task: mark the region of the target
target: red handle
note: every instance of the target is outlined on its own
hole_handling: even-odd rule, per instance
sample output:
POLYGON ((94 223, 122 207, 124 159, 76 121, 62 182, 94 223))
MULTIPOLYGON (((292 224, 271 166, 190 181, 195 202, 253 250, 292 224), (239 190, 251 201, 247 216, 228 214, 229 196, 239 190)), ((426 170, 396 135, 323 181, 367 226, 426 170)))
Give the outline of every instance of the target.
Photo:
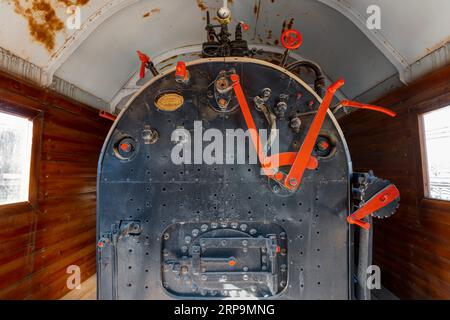
POLYGON ((300 149, 297 154, 294 162, 284 182, 284 186, 290 190, 294 190, 300 185, 304 172, 310 161, 311 155, 326 116, 329 107, 335 93, 338 89, 344 85, 344 80, 340 79, 329 87, 312 123, 300 149))
POLYGON ((382 190, 373 197, 360 208, 355 212, 347 217, 348 224, 355 224, 367 230, 370 228, 370 224, 366 222, 362 221, 363 218, 373 213, 386 206, 396 199, 400 196, 400 192, 395 185, 391 184, 382 190))
POLYGON ((248 105, 247 100, 240 84, 240 80, 239 75, 233 73, 230 77, 233 84, 233 88, 240 107, 242 112, 250 134, 250 137, 256 149, 257 154, 263 170, 264 174, 268 176, 272 176, 273 174, 265 165, 267 160, 265 155, 263 149, 256 126, 255 124, 248 105))
POLYGON ((140 77, 141 79, 145 77, 145 70, 147 63, 151 62, 150 61, 150 57, 145 54, 137 50, 137 53, 139 58, 141 62, 140 71, 140 77))
POLYGON ((176 66, 175 77, 181 81, 186 81, 186 83, 189 79, 189 75, 188 71, 186 67, 186 63, 183 61, 179 61, 176 66))
POLYGON ((380 112, 392 117, 396 117, 397 113, 389 109, 383 107, 367 104, 357 102, 348 100, 342 100, 339 105, 345 107, 351 107, 355 108, 371 110, 380 112))
MULTIPOLYGON (((250 134, 250 137, 257 152, 258 158, 261 164, 262 169, 265 175, 272 178, 272 177, 279 181, 284 177, 280 171, 274 178, 274 174, 281 166, 292 165, 297 154, 294 152, 287 152, 273 155, 269 157, 264 154, 262 144, 259 136, 258 131, 252 116, 245 96, 240 83, 240 77, 236 74, 232 74, 230 77, 233 83, 233 88, 240 107, 242 112, 250 134)), ((318 167, 318 162, 315 157, 309 156, 308 160, 305 166, 308 169, 313 170, 318 167)))
POLYGON ((117 117, 117 116, 112 114, 105 111, 100 111, 99 114, 100 117, 113 121, 115 121, 117 117))
POLYGON ((301 45, 303 41, 302 34, 298 31, 293 29, 289 29, 285 31, 284 31, 281 36, 281 42, 284 48, 288 49, 289 50, 294 50, 298 49, 301 45))

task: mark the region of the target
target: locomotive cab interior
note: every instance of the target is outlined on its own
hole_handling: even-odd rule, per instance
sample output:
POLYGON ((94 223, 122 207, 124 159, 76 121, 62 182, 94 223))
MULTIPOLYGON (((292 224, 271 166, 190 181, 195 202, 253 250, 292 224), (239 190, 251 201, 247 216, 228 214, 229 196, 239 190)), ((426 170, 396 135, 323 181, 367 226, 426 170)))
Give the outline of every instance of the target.
POLYGON ((416 0, 389 1, 317 0, 189 0, 68 0, 0 1, 0 240, 0 299, 185 300, 337 300, 450 299, 449 213, 450 205, 450 36, 449 1, 437 0, 430 4, 416 0))

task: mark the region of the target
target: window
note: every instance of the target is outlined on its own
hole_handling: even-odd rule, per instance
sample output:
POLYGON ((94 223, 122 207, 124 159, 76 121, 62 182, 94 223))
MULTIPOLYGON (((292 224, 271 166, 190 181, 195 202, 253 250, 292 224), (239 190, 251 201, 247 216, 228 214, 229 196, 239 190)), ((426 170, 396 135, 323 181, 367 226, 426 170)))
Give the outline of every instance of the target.
POLYGON ((0 205, 23 202, 29 201, 29 194, 30 172, 32 143, 33 129, 33 122, 26 118, 5 113, 0 112, 0 205))
POLYGON ((419 121, 421 128, 421 138, 422 156, 425 191, 425 196, 428 198, 450 201, 450 106, 438 109, 421 115, 419 121))

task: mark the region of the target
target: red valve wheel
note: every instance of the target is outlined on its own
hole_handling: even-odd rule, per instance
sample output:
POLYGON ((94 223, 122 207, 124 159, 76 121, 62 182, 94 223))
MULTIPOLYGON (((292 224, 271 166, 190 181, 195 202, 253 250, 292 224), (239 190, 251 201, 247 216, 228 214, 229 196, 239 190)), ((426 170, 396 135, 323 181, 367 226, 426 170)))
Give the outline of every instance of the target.
POLYGON ((280 39, 283 46, 285 48, 289 50, 294 50, 298 49, 301 45, 303 41, 302 34, 298 31, 293 29, 289 29, 289 30, 284 31, 280 39))

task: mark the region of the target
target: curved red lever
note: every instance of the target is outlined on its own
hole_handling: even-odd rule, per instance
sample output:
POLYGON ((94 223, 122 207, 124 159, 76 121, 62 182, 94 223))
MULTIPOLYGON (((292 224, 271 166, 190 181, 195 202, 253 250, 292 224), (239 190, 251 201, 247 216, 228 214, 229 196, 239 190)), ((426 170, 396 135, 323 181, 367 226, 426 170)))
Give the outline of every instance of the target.
POLYGON ((397 113, 389 109, 383 107, 367 104, 361 103, 354 101, 348 100, 344 100, 339 103, 339 104, 338 108, 343 107, 351 107, 360 109, 364 109, 376 111, 383 113, 389 116, 394 117, 398 114, 397 113))
MULTIPOLYGON (((258 131, 252 116, 244 93, 240 84, 240 80, 239 75, 233 73, 230 77, 233 84, 234 91, 248 128, 249 129, 250 137, 254 145, 264 174, 271 178, 278 180, 282 179, 284 176, 280 178, 279 171, 277 177, 274 177, 275 172, 277 172, 280 167, 293 164, 296 158, 297 154, 296 152, 287 152, 273 155, 268 157, 264 154, 262 144, 259 136, 258 131)), ((305 165, 305 169, 315 170, 318 166, 318 160, 310 154, 305 165)))
POLYGON ((297 154, 294 162, 284 182, 284 186, 290 190, 293 190, 299 187, 304 173, 309 163, 313 149, 327 114, 328 109, 335 93, 338 89, 344 85, 344 80, 340 79, 329 87, 312 123, 311 124, 308 132, 297 154))
POLYGON ((363 218, 373 213, 386 206, 399 197, 400 193, 396 186, 391 184, 379 192, 368 201, 360 208, 355 212, 347 217, 348 224, 355 224, 369 231, 370 225, 368 222, 362 221, 363 218))
POLYGON ((289 29, 285 31, 282 34, 280 39, 283 46, 285 48, 289 50, 294 50, 298 49, 301 45, 303 41, 302 34, 298 31, 293 29, 289 29))
POLYGON ((141 62, 140 71, 140 77, 141 79, 145 77, 145 70, 147 63, 151 62, 150 61, 150 57, 145 54, 137 50, 137 53, 139 58, 141 62))

